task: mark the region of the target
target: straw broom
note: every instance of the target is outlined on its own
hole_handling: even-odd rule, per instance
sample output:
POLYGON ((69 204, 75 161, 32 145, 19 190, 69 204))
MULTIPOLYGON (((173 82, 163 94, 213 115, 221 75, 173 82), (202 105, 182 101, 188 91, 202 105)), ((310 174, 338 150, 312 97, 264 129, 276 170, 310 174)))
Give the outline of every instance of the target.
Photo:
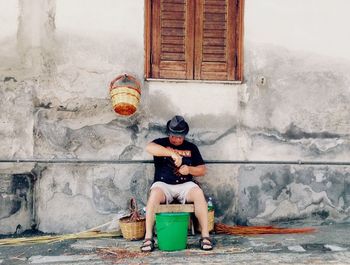
POLYGON ((271 226, 230 226, 225 224, 219 223, 215 223, 214 229, 217 234, 239 235, 248 235, 269 234, 280 234, 301 233, 311 233, 316 231, 316 229, 314 228, 283 228, 271 226))
POLYGON ((112 221, 109 222, 82 232, 62 235, 53 235, 23 238, 0 239, 0 246, 23 245, 30 244, 49 243, 53 243, 71 239, 87 239, 96 238, 115 237, 121 235, 120 231, 112 232, 102 232, 97 229, 107 225, 111 223, 112 221))

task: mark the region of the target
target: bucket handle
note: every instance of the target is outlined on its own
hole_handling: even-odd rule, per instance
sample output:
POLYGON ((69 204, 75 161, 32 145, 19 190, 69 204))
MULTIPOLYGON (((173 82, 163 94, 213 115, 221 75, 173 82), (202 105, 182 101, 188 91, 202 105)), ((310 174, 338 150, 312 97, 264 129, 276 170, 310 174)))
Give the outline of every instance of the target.
POLYGON ((122 79, 122 81, 126 81, 129 80, 135 83, 137 87, 140 91, 141 87, 141 85, 139 81, 134 77, 125 73, 125 74, 120 75, 116 77, 116 78, 111 81, 110 86, 110 90, 114 88, 114 84, 122 79))

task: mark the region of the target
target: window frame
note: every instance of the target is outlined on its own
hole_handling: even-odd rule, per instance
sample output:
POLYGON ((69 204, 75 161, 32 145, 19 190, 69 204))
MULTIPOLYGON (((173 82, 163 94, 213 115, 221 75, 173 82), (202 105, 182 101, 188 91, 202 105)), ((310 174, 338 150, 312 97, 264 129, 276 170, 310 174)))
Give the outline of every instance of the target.
MULTIPOLYGON (((243 57, 244 53, 243 49, 244 21, 244 5, 245 0, 237 0, 236 12, 235 21, 236 22, 235 33, 233 37, 236 43, 236 48, 233 55, 232 61, 229 62, 234 65, 234 76, 233 80, 218 80, 196 79, 196 71, 195 67, 199 64, 193 59, 193 70, 194 74, 192 79, 182 79, 160 78, 156 79, 152 77, 152 66, 151 62, 152 50, 152 1, 161 1, 159 0, 145 0, 145 28, 144 43, 145 49, 144 72, 144 76, 146 80, 177 81, 192 81, 199 82, 197 81, 210 82, 228 82, 239 83, 243 81, 243 57)), ((188 0, 191 5, 195 5, 196 0, 188 0)), ((198 32, 198 28, 195 29, 199 23, 195 23, 194 31, 198 32)), ((196 47, 199 44, 193 43, 196 47)))

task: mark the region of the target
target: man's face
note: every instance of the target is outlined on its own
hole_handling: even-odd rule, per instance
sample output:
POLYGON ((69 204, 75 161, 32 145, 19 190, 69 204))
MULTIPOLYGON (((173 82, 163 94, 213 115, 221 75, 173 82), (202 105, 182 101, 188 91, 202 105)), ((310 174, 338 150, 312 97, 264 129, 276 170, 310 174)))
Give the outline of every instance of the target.
POLYGON ((186 137, 182 136, 178 136, 170 135, 169 138, 170 143, 176 146, 177 146, 181 145, 184 141, 184 138, 186 137))

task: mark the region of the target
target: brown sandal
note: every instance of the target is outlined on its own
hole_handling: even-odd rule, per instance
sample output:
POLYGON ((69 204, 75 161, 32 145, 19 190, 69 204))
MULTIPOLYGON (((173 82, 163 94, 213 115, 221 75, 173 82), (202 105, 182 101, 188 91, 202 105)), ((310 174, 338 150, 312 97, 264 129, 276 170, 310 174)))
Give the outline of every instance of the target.
POLYGON ((213 249, 213 245, 212 241, 210 237, 203 237, 199 240, 200 246, 200 247, 202 250, 209 251, 213 249))
POLYGON ((154 246, 155 242, 154 239, 150 238, 145 238, 141 247, 140 248, 142 252, 151 252, 153 251, 155 247, 154 246))

